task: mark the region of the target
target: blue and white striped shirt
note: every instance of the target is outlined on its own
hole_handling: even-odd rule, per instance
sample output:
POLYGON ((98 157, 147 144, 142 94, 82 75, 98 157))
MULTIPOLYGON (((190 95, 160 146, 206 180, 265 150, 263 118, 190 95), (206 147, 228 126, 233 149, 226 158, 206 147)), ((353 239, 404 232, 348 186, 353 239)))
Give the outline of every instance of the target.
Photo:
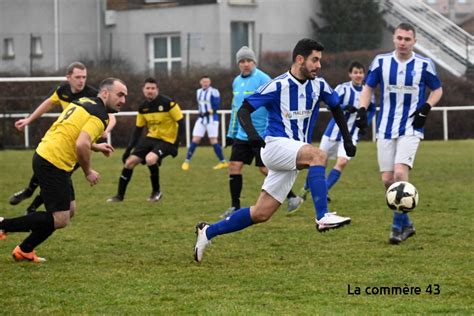
POLYGON ((393 139, 405 135, 415 135, 423 138, 423 129, 414 129, 412 125, 413 123, 413 117, 409 117, 426 102, 426 87, 435 90, 441 87, 441 83, 437 75, 435 67, 431 59, 424 57, 414 53, 410 59, 403 62, 399 62, 396 57, 395 52, 384 54, 376 56, 371 65, 367 77, 366 84, 374 89, 379 84, 381 89, 380 112, 377 119, 377 138, 386 139, 393 139))
POLYGON ((205 90, 201 88, 196 91, 196 95, 198 106, 198 110, 201 115, 207 114, 212 112, 214 114, 207 119, 211 118, 215 121, 219 121, 217 111, 220 105, 220 94, 218 90, 210 86, 205 90))
MULTIPOLYGON (((352 106, 359 110, 360 104, 360 94, 362 90, 362 86, 354 86, 352 82, 348 81, 337 86, 334 90, 339 94, 340 105, 344 111, 348 106, 352 106)), ((336 141, 342 141, 342 134, 333 117, 328 124, 324 134, 326 136, 330 139, 336 141)), ((359 137, 359 129, 354 125, 357 114, 357 112, 352 113, 344 112, 345 117, 350 134, 355 141, 358 141, 359 137)), ((370 123, 375 112, 375 99, 373 95, 367 111, 368 123, 370 123)))
POLYGON ((265 136, 283 137, 310 143, 319 111, 319 103, 322 99, 330 109, 339 105, 339 99, 338 95, 323 78, 317 78, 301 83, 288 72, 287 72, 257 89, 256 93, 245 99, 255 110, 265 106, 268 112, 268 124, 265 136))

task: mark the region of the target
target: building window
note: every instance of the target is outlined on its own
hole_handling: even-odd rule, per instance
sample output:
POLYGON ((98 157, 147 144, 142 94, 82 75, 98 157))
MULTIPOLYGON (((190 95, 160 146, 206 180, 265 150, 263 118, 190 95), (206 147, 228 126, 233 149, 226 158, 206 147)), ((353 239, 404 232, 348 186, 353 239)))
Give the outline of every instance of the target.
POLYGON ((43 55, 42 45, 42 41, 41 37, 37 36, 32 36, 31 39, 31 57, 37 58, 41 58, 43 55))
POLYGON ((235 64, 235 56, 238 50, 243 46, 247 46, 253 49, 254 35, 254 22, 231 22, 231 64, 235 64))
POLYGON ((3 59, 11 59, 15 58, 14 43, 13 38, 4 38, 3 43, 3 59))
POLYGON ((149 54, 150 58, 149 67, 152 72, 157 77, 165 75, 169 75, 180 72, 182 67, 181 46, 181 39, 179 35, 173 34, 175 35, 157 35, 149 37, 149 54))

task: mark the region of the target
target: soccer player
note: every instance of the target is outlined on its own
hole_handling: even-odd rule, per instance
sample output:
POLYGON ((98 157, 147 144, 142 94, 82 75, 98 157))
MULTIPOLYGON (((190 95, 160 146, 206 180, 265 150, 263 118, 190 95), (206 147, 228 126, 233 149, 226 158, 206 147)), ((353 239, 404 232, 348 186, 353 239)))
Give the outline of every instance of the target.
MULTIPOLYGON (((367 109, 374 89, 380 84, 381 89, 380 112, 377 119, 377 142, 378 162, 382 181, 386 189, 393 183, 399 181, 408 181, 409 171, 413 166, 417 150, 420 142, 423 137, 423 127, 431 108, 437 104, 441 98, 443 93, 440 81, 436 72, 435 66, 431 60, 413 52, 416 41, 416 32, 414 27, 407 23, 401 23, 396 27, 393 37, 395 51, 376 56, 370 66, 365 85, 361 94, 360 105, 356 119, 356 123, 359 128, 365 128, 367 124, 367 109), (426 100, 426 86, 432 91, 426 100)), ((390 244, 397 244, 414 235, 416 231, 407 213, 394 212, 392 226, 389 240, 390 244)))
MULTIPOLYGON (((267 74, 257 68, 255 53, 248 46, 242 46, 236 54, 236 61, 240 70, 240 74, 234 78, 232 86, 233 90, 232 109, 229 127, 226 140, 227 145, 232 145, 229 167, 229 182, 231 198, 231 207, 221 214, 221 218, 226 217, 240 208, 240 197, 243 185, 242 169, 244 164, 250 165, 255 157, 255 164, 259 169, 262 174, 267 175, 268 171, 261 159, 260 152, 260 148, 253 147, 249 142, 247 134, 238 121, 237 114, 245 98, 251 95, 261 86, 271 80, 267 74)), ((266 109, 262 107, 251 114, 252 122, 260 136, 264 137, 268 119, 268 113, 266 109)), ((288 209, 296 208, 301 204, 303 200, 290 191, 288 195, 288 209)))
MULTIPOLYGON (((359 62, 355 61, 350 64, 348 71, 348 75, 351 80, 342 84, 338 85, 335 89, 339 96, 340 104, 344 112, 345 117, 354 145, 358 142, 360 134, 365 132, 355 126, 356 113, 359 107, 360 94, 363 88, 365 73, 365 67, 359 62)), ((327 154, 327 159, 331 159, 336 159, 336 163, 327 176, 327 184, 328 192, 337 182, 340 178, 342 172, 351 158, 346 153, 344 147, 340 130, 333 117, 328 124, 321 141, 319 148, 327 154)), ((370 123, 372 118, 376 110, 373 98, 368 110, 368 122, 370 123)), ((301 197, 305 200, 310 188, 306 184, 301 197)), ((327 160, 325 164, 327 167, 327 160)))
POLYGON ((194 152, 201 140, 207 132, 210 141, 219 160, 219 163, 212 168, 215 170, 223 169, 228 167, 228 164, 225 159, 220 145, 218 142, 218 135, 219 119, 217 111, 220 105, 220 95, 219 91, 211 86, 211 79, 207 76, 201 76, 200 83, 201 88, 197 90, 196 95, 199 113, 199 117, 194 126, 192 135, 193 135, 192 141, 188 150, 186 158, 182 165, 182 170, 188 171, 190 167, 189 163, 194 152))
POLYGON ((178 104, 168 97, 160 94, 157 81, 153 78, 147 78, 142 89, 145 99, 139 107, 136 122, 136 126, 129 143, 123 155, 122 160, 124 164, 119 180, 118 191, 116 195, 108 199, 107 202, 121 202, 123 201, 128 184, 131 179, 134 167, 140 163, 145 162, 150 171, 150 177, 152 188, 152 192, 147 200, 150 202, 156 202, 160 200, 162 196, 159 179, 159 167, 162 161, 166 156, 171 155, 173 158, 177 156, 178 152, 179 141, 183 139, 184 129, 184 122, 182 113, 178 104), (140 140, 141 135, 145 126, 147 129, 147 135, 140 140))
MULTIPOLYGON (((61 106, 63 110, 74 100, 84 97, 97 97, 98 91, 94 88, 86 84, 87 76, 87 70, 84 64, 76 61, 70 64, 66 70, 66 78, 67 82, 58 86, 48 98, 39 105, 31 115, 26 118, 15 121, 15 126, 19 131, 23 131, 25 126, 30 124, 39 118, 45 113, 49 111, 55 106, 61 106)), ((11 196, 9 202, 12 206, 18 204, 25 199, 31 197, 38 186, 38 181, 33 174, 27 187, 11 196)), ((34 212, 43 202, 41 196, 37 195, 31 204, 27 207, 26 212, 29 213, 34 212)), ((115 115, 109 114, 109 123, 106 130, 101 138, 106 138, 108 133, 112 130, 116 123, 115 115)))
POLYGON ((38 146, 33 158, 33 170, 38 180, 45 206, 47 212, 36 212, 16 218, 0 218, 0 240, 6 238, 6 234, 12 232, 31 232, 27 238, 13 250, 12 254, 14 259, 18 261, 30 261, 38 263, 46 260, 35 254, 35 249, 58 229, 63 228, 68 225, 75 212, 75 199, 71 175, 75 165, 79 163, 90 186, 96 185, 100 179, 100 174, 91 167, 91 150, 101 152, 108 157, 113 151, 113 147, 106 143, 96 144, 95 142, 103 135, 109 120, 108 112, 117 112, 124 105, 127 94, 127 88, 121 80, 113 78, 109 78, 102 81, 99 88, 99 96, 94 98, 81 98, 70 103, 55 122, 49 129, 38 146))
POLYGON ((214 224, 200 223, 196 226, 197 240, 195 246, 194 259, 201 263, 204 251, 211 239, 216 236, 237 231, 258 223, 267 221, 277 210, 292 187, 300 169, 309 168, 308 178, 316 212, 316 229, 321 232, 331 229, 336 229, 350 223, 351 219, 327 211, 327 190, 325 176, 325 165, 326 156, 323 151, 311 145, 311 137, 315 126, 321 99, 327 104, 341 130, 347 155, 351 157, 355 155, 356 148, 349 133, 343 112, 339 104, 339 98, 323 78, 316 77, 321 65, 323 46, 315 40, 302 39, 295 46, 292 56, 293 63, 289 71, 260 87, 256 93, 246 98, 238 113, 239 119, 248 136, 249 142, 255 147, 263 147, 261 153, 263 161, 269 170, 262 187, 260 195, 255 205, 248 208, 242 208, 223 220, 214 224), (250 114, 264 106, 268 111, 268 125, 264 141, 253 125, 250 114))

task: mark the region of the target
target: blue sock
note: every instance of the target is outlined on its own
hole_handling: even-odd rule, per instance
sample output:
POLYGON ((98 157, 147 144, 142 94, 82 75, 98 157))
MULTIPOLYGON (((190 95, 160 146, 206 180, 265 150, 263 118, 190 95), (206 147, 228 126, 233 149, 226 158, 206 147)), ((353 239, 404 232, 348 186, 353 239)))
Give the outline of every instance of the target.
POLYGON ((411 226, 414 224, 410 221, 408 213, 404 213, 402 214, 403 216, 403 227, 411 226))
POLYGON ((328 211, 327 206, 327 186, 325 176, 325 166, 310 166, 307 178, 308 185, 311 191, 313 202, 316 212, 316 217, 319 221, 328 211))
POLYGON ((241 230, 249 226, 254 225, 250 215, 250 208, 242 208, 235 212, 225 219, 222 220, 209 226, 206 231, 206 235, 209 240, 216 236, 233 232, 241 230))
POLYGON ((308 177, 307 177, 305 181, 304 188, 304 190, 309 190, 308 177))
POLYGON ((339 179, 341 175, 341 173, 340 171, 336 169, 332 169, 329 174, 327 178, 327 190, 329 191, 339 179))
POLYGON ((190 146, 187 153, 186 160, 190 160, 192 156, 193 155, 196 148, 198 146, 197 143, 193 142, 191 142, 190 146))
POLYGON ((392 228, 396 229, 397 230, 402 231, 403 225, 404 227, 404 222, 405 218, 404 217, 405 214, 394 211, 393 221, 392 228))
POLYGON ((215 153, 219 159, 220 161, 224 161, 225 160, 220 144, 217 143, 213 145, 213 146, 215 153))

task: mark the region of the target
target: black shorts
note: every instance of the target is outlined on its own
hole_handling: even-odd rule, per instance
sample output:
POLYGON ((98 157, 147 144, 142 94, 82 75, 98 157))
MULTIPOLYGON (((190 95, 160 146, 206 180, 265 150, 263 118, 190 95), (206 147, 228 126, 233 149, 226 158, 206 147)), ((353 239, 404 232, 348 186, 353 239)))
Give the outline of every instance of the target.
POLYGON ((146 138, 142 138, 131 154, 140 157, 144 161, 147 154, 151 152, 155 153, 159 158, 159 163, 164 158, 169 155, 176 157, 178 152, 178 148, 173 144, 166 142, 162 140, 149 137, 144 137, 146 138))
POLYGON ((38 181, 40 188, 40 195, 44 202, 45 207, 48 212, 62 211, 69 210, 71 201, 75 201, 75 195, 70 172, 67 172, 58 168, 46 160, 36 153, 33 155, 33 168, 34 174, 38 181))
POLYGON ((234 139, 232 146, 230 161, 237 161, 242 162, 245 164, 250 165, 255 157, 255 166, 260 167, 264 167, 264 163, 262 161, 260 154, 260 148, 255 148, 251 146, 249 142, 236 139, 234 139))

